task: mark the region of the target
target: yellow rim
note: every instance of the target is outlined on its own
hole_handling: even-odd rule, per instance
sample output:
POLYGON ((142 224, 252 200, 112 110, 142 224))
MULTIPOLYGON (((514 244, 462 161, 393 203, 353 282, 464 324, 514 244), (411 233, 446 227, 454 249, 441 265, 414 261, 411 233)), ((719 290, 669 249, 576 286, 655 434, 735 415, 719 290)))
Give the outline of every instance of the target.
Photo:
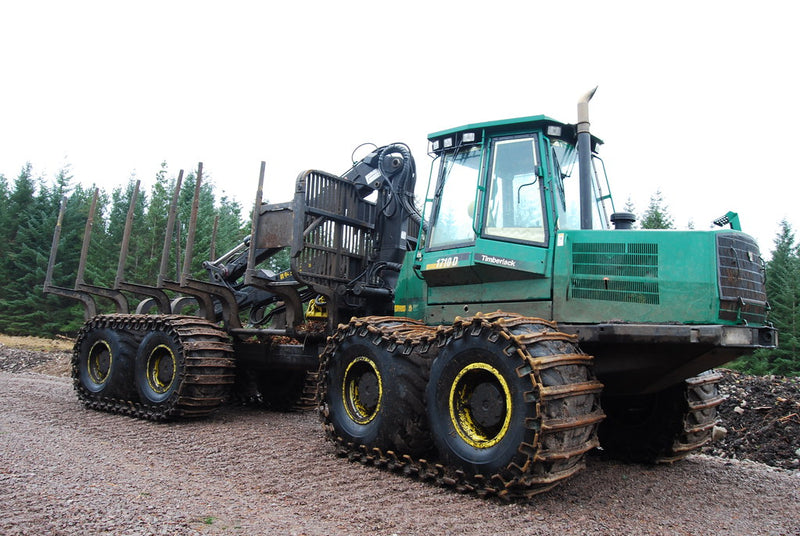
POLYGON ((94 343, 90 349, 87 361, 87 370, 90 380, 96 384, 102 384, 108 379, 111 368, 113 357, 110 347, 106 341, 101 340, 94 343))
POLYGON ((175 356, 171 349, 165 345, 157 345, 151 352, 148 358, 147 365, 147 377, 148 383, 151 389, 158 394, 162 394, 168 391, 173 384, 176 376, 177 368, 177 361, 175 356))
POLYGON ((343 404, 350 419, 361 425, 369 424, 379 413, 382 397, 382 382, 380 374, 374 362, 365 356, 359 356, 349 363, 344 375, 342 387, 343 404))
POLYGON ((485 363, 471 363, 460 371, 451 385, 449 400, 449 408, 451 420, 458 435, 468 444, 476 448, 489 448, 500 442, 508 430, 512 409, 511 396, 509 387, 502 375, 493 367, 485 363))

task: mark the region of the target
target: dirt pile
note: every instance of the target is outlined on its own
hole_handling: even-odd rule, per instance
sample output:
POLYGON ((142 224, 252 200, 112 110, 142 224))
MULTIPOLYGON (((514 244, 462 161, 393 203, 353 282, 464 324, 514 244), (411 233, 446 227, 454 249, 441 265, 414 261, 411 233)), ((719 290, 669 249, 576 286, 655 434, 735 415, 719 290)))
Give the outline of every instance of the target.
MULTIPOLYGON (((724 377, 720 384, 720 390, 725 399, 719 408, 720 426, 727 430, 727 435, 702 449, 704 453, 724 458, 752 460, 780 468, 796 470, 800 469, 800 378, 787 378, 772 376, 763 377, 746 375, 730 370, 722 370, 724 377)), ((28 371, 54 376, 69 377, 71 353, 67 352, 48 352, 11 348, 0 343, 0 371, 16 373, 28 371)))
POLYGON ((720 423, 727 431, 726 436, 705 448, 705 453, 722 457, 752 460, 787 469, 800 469, 800 378, 788 378, 772 376, 750 376, 728 370, 723 370, 724 378, 720 384, 720 391, 726 397, 719 409, 720 423))

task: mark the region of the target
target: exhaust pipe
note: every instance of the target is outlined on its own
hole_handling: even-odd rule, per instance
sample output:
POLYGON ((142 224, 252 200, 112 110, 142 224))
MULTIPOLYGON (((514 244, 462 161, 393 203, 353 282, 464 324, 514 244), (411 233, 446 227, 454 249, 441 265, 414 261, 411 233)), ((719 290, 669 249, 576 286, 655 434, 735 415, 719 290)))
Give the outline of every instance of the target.
POLYGON ((592 229, 592 200, 593 196, 591 166, 591 139, 588 109, 588 103, 596 92, 597 86, 581 98, 578 103, 577 142, 579 165, 580 212, 581 229, 592 229))

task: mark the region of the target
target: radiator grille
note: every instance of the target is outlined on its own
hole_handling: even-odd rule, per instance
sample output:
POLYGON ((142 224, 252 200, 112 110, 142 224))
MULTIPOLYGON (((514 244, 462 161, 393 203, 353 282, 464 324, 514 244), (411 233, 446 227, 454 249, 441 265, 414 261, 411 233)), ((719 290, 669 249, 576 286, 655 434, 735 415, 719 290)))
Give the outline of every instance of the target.
POLYGON ((749 322, 764 323, 766 319, 767 302, 764 267, 757 244, 750 236, 738 233, 717 234, 718 276, 720 300, 719 316, 724 319, 731 320, 743 319, 749 322))
POLYGON ((658 244, 652 243, 574 243, 572 249, 572 266, 571 297, 577 299, 586 299, 648 304, 659 304, 658 267, 659 263, 658 244))

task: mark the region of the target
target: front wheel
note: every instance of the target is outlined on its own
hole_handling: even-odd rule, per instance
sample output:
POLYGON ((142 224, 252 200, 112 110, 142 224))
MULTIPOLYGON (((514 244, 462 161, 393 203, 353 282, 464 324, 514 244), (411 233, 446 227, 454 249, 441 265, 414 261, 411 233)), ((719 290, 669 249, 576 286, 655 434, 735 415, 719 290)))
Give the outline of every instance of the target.
POLYGON ((381 328, 388 330, 400 323, 390 320, 383 325, 379 321, 373 324, 357 322, 341 329, 334 338, 336 344, 323 353, 321 394, 322 400, 322 417, 329 435, 332 439, 349 447, 377 448, 401 453, 418 455, 431 449, 426 423, 423 396, 427 375, 427 368, 409 359, 390 338, 381 332, 381 328))
POLYGON ((456 320, 432 366, 426 394, 430 428, 437 450, 447 465, 484 482, 489 479, 507 491, 518 488, 525 494, 543 491, 582 468, 585 452, 597 446, 596 428, 603 415, 599 407, 599 395, 603 386, 594 377, 591 357, 579 352, 570 336, 557 332, 552 324, 542 320, 504 313, 456 320))

